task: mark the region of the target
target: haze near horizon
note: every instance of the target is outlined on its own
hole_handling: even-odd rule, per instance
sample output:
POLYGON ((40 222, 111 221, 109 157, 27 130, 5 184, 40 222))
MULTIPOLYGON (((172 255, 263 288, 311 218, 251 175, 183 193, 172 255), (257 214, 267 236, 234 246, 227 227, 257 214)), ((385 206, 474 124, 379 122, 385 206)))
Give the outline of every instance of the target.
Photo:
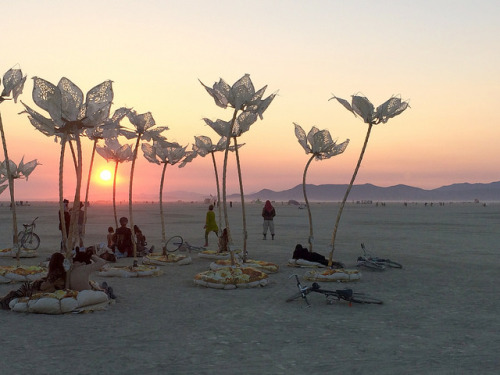
MULTIPOLYGON (((238 142, 245 143, 240 152, 245 194, 265 188, 277 191, 300 185, 307 157, 294 136, 293 121, 308 131, 313 126, 327 130, 340 142, 351 139, 344 154, 310 165, 307 184, 348 184, 365 138, 366 125, 334 101, 328 101, 333 95, 350 100, 352 94, 364 94, 376 107, 395 94, 410 102, 410 108, 387 123, 375 126, 355 184, 371 183, 381 187, 402 184, 428 189, 461 182, 486 183, 499 180, 496 164, 500 129, 494 116, 496 85, 500 77, 500 52, 491 46, 499 45, 500 29, 496 21, 496 1, 484 1, 479 5, 465 1, 401 2, 397 1, 349 3, 337 2, 254 2, 251 9, 243 3, 224 0, 213 3, 198 1, 127 1, 89 2, 57 1, 43 4, 33 0, 6 4, 2 26, 13 33, 1 42, 4 52, 0 67, 0 75, 12 67, 19 67, 28 77, 20 100, 38 110, 31 97, 34 75, 56 84, 63 76, 68 78, 85 92, 105 80, 113 80, 114 97, 112 111, 122 106, 133 107, 138 113, 151 112, 159 126, 169 126, 166 137, 190 148, 195 135, 206 135, 216 141, 219 137, 203 122, 202 118, 230 120, 231 112, 217 107, 198 81, 210 86, 221 78, 231 85, 248 72, 257 90, 267 84, 266 94, 279 93, 264 115, 238 142)), ((34 129, 19 102, 5 101, 0 107, 11 161, 39 159, 40 164, 27 181, 16 181, 16 200, 57 200, 59 146, 34 129)), ((217 193, 210 157, 196 159, 184 168, 167 167, 165 191, 194 191, 208 195, 217 193)), ((140 152, 134 179, 134 199, 159 190, 161 168, 146 161, 140 152)), ((97 177, 105 167, 114 167, 96 155, 90 200, 111 199, 111 184, 97 177)), ((123 163, 118 170, 117 200, 127 199, 130 163, 123 163)), ((65 192, 74 193, 74 174, 68 152, 65 173, 65 192)), ((237 193, 238 185, 233 156, 229 163, 228 194, 237 193)), ((84 142, 84 179, 88 170, 91 142, 84 142)), ((216 156, 221 171, 222 154, 216 156)), ((8 190, 0 198, 8 200, 8 190)))

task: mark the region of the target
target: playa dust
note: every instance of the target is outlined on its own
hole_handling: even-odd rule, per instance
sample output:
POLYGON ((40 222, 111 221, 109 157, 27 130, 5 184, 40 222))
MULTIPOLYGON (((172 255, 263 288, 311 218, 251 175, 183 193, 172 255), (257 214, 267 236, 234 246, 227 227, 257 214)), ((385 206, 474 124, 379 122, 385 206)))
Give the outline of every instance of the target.
MULTIPOLYGON (((276 240, 262 240, 261 204, 247 203, 248 243, 249 258, 277 263, 281 271, 271 275, 269 285, 262 288, 227 290, 209 289, 193 285, 193 275, 208 269, 211 260, 200 258, 193 251, 191 264, 163 266, 163 276, 148 278, 92 278, 99 282, 108 281, 119 298, 107 311, 53 316, 0 311, 0 325, 2 368, 7 373, 138 374, 317 374, 322 373, 373 374, 492 374, 498 371, 500 346, 498 337, 500 300, 496 294, 500 280, 498 268, 500 211, 497 204, 448 203, 440 205, 389 203, 382 205, 349 203, 344 211, 337 238, 334 258, 354 269, 362 241, 373 254, 403 263, 404 268, 378 272, 362 271, 362 279, 354 283, 320 283, 326 287, 337 289, 348 287, 384 300, 384 305, 349 305, 345 302, 326 303, 322 295, 310 295, 310 309, 302 300, 286 303, 285 299, 297 290, 292 274, 303 275, 307 269, 287 267, 287 263, 297 242, 307 246, 309 231, 307 210, 276 202, 276 240)), ((33 201, 30 206, 17 207, 19 227, 38 216, 36 231, 42 239, 38 258, 21 259, 21 264, 37 264, 59 249, 60 237, 57 218, 58 205, 33 201)), ((170 203, 164 205, 167 237, 179 234, 192 245, 203 245, 203 227, 207 205, 196 203, 170 203)), ((314 231, 314 250, 327 255, 339 204, 311 203, 314 231)), ((108 226, 114 226, 112 205, 92 204, 88 210, 85 246, 105 241, 108 226)), ((158 204, 135 204, 134 221, 143 231, 150 245, 161 248, 161 228, 158 204)), ((0 209, 0 247, 9 247, 12 235, 11 212, 5 203, 0 209)), ((243 237, 241 207, 234 204, 228 210, 234 243, 241 246, 243 237)), ((0 284, 0 294, 4 295, 20 284, 0 284)), ((118 216, 128 216, 128 204, 119 204, 118 216)), ((16 260, 0 257, 0 265, 14 265, 16 260)), ((119 265, 132 265, 133 258, 119 260, 119 265)), ((211 248, 215 249, 215 237, 210 237, 211 248)))

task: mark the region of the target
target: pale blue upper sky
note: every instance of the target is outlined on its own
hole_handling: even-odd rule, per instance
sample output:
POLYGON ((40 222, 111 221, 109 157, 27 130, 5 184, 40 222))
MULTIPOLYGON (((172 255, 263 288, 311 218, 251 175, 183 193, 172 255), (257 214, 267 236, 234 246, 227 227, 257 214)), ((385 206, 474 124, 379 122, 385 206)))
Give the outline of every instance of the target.
MULTIPOLYGON (((231 112, 218 109, 197 80, 209 85, 221 78, 232 84, 245 73, 250 73, 256 89, 268 84, 266 95, 279 90, 279 94, 264 115, 240 141, 246 143, 241 152, 245 190, 251 192, 266 188, 281 190, 300 184, 307 157, 297 142, 293 130, 294 121, 308 131, 313 125, 330 130, 334 138, 351 140, 345 154, 311 165, 307 183, 348 183, 363 143, 366 126, 334 101, 328 101, 332 94, 349 99, 351 94, 362 93, 377 106, 394 94, 410 100, 410 109, 386 124, 375 127, 356 182, 388 186, 400 183, 426 188, 433 188, 457 182, 488 182, 500 180, 498 170, 500 129, 496 111, 500 77, 500 46, 499 8, 496 1, 250 1, 25 1, 3 3, 0 74, 17 64, 29 78, 21 100, 34 107, 31 97, 33 75, 56 84, 65 75, 85 92, 102 81, 113 80, 115 108, 132 105, 139 113, 151 111, 158 124, 169 126, 168 139, 184 144, 192 143, 194 135, 216 136, 201 118, 230 120, 231 112)), ((42 163, 27 183, 19 182, 15 187, 20 200, 29 198, 34 184, 50 195, 56 183, 59 147, 31 127, 19 104, 3 103, 0 109, 7 133, 11 160, 18 161, 24 155, 27 160, 38 158, 42 163), (24 147, 27 139, 34 146, 24 147)), ((213 183, 213 174, 210 159, 196 160, 182 171, 172 168, 167 175, 168 190, 179 189, 214 193, 204 185, 213 183)), ((143 159, 134 189, 138 192, 151 190, 151 174, 161 171, 143 159)), ((229 191, 237 191, 237 181, 234 177, 229 184, 229 191)), ((129 165, 123 165, 123 174, 129 173, 129 165)))

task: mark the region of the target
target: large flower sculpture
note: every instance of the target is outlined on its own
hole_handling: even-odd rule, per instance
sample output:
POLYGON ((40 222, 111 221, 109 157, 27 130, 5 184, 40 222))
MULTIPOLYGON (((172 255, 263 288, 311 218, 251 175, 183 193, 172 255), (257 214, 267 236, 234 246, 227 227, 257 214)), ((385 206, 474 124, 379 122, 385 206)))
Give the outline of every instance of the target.
MULTIPOLYGON (((7 143, 2 120, 0 113, 0 133, 2 140, 2 144, 4 152, 5 162, 5 181, 0 182, 0 193, 4 191, 9 185, 10 196, 12 209, 13 233, 13 244, 17 247, 18 253, 17 260, 19 266, 19 250, 18 241, 17 218, 15 203, 15 198, 14 179, 10 170, 10 160, 8 154, 7 143), (8 181, 8 185, 1 185, 6 181, 8 181)), ((11 68, 3 75, 3 84, 4 88, 0 95, 0 104, 6 100, 12 100, 16 103, 19 96, 23 90, 26 76, 23 77, 21 69, 11 68)), ((0 79, 0 84, 2 83, 0 79)))
MULTIPOLYGON (((246 248, 247 237, 245 208, 243 187, 238 150, 237 137, 249 129, 252 124, 256 122, 258 118, 263 118, 263 114, 277 94, 273 93, 263 100, 262 98, 267 87, 267 85, 256 91, 251 80, 249 75, 246 74, 231 86, 230 86, 222 79, 215 83, 212 88, 205 85, 200 81, 207 91, 213 98, 217 106, 224 108, 230 107, 234 109, 232 118, 230 122, 220 120, 212 121, 204 118, 206 123, 216 131, 220 136, 224 136, 228 139, 233 138, 234 142, 239 181, 242 206, 243 226, 243 258, 245 261, 247 253, 246 248)), ((232 239, 227 212, 226 191, 227 162, 230 143, 228 140, 225 150, 224 157, 222 191, 223 189, 223 205, 225 224, 228 234, 229 243, 232 245, 232 239)))
POLYGON ((111 161, 115 162, 114 174, 113 181, 113 207, 115 223, 115 227, 118 228, 118 223, 116 207, 116 181, 117 177, 118 165, 123 162, 132 161, 133 157, 133 152, 131 146, 127 144, 122 146, 116 138, 110 138, 106 140, 104 146, 97 145, 96 149, 97 153, 109 162, 111 161))
MULTIPOLYGON (((19 179, 23 178, 27 180, 29 176, 33 171, 40 163, 36 159, 31 161, 27 163, 24 163, 24 156, 18 166, 11 160, 8 161, 9 167, 10 172, 13 179, 19 179)), ((4 162, 0 162, 0 176, 4 176, 5 179, 7 175, 7 161, 2 161, 4 162)))
MULTIPOLYGON (((134 226, 132 205, 133 187, 133 179, 135 167, 135 163, 137 158, 140 141, 143 140, 147 142, 154 140, 158 141, 167 139, 160 134, 169 128, 167 127, 155 127, 156 123, 150 111, 142 114, 139 114, 133 110, 126 114, 130 122, 134 126, 134 131, 121 130, 122 134, 131 139, 135 137, 136 141, 133 151, 133 155, 130 175, 129 188, 129 212, 130 228, 134 226)), ((136 244, 133 240, 133 253, 135 259, 136 257, 136 244)))
MULTIPOLYGON (((224 151, 228 142, 228 138, 222 135, 217 144, 213 144, 211 139, 207 136, 195 136, 195 142, 192 147, 194 152, 202 157, 204 157, 209 154, 211 155, 212 159, 216 183, 217 195, 218 221, 221 225, 221 218, 222 216, 221 211, 222 207, 220 203, 221 200, 219 179, 215 155, 216 152, 224 151)), ((229 151, 234 151, 236 146, 229 146, 229 151)), ((221 232, 221 228, 219 226, 219 232, 221 232)), ((237 147, 244 146, 242 144, 237 147)))
POLYGON ((348 145, 349 139, 339 144, 333 140, 328 130, 320 130, 313 126, 307 135, 300 125, 294 122, 295 128, 295 134, 299 143, 303 148, 307 154, 311 154, 311 156, 306 164, 303 175, 303 181, 302 185, 304 198, 308 212, 309 222, 309 227, 310 231, 308 240, 310 252, 313 248, 313 228, 311 211, 306 192, 306 176, 309 166, 313 159, 320 160, 324 160, 340 154, 344 152, 348 145))
MULTIPOLYGON (((112 116, 108 119, 105 119, 102 125, 96 126, 92 128, 88 128, 84 130, 84 134, 93 142, 87 181, 85 197, 84 202, 88 202, 89 196, 90 185, 94 160, 97 144, 99 140, 114 139, 120 135, 120 122, 128 113, 130 109, 123 107, 116 110, 112 116)), ((84 218, 83 233, 85 233, 85 227, 87 216, 87 204, 84 205, 84 218)))
MULTIPOLYGON (((10 185, 14 186, 14 180, 19 179, 24 179, 28 180, 29 176, 33 171, 40 163, 36 159, 31 161, 27 163, 24 163, 24 156, 18 166, 11 160, 0 162, 0 194, 3 192, 8 185, 1 185, 2 184, 10 179, 11 181, 10 185)), ((18 245, 19 239, 18 233, 16 233, 13 238, 13 243, 16 250, 16 257, 19 262, 19 257, 21 253, 21 249, 18 245)), ((15 209, 15 202, 11 202, 11 208, 13 212, 15 209)), ((17 226, 15 226, 15 230, 17 231, 17 226)))
MULTIPOLYGON (((186 151, 186 146, 182 146, 177 143, 172 143, 164 141, 153 141, 153 145, 144 142, 141 146, 145 157, 148 161, 159 165, 163 164, 159 191, 160 213, 162 229, 162 255, 167 256, 166 245, 166 236, 163 206, 163 191, 164 181, 167 165, 174 165, 186 159, 190 162, 194 156, 195 157, 196 153, 192 151, 186 151)), ((184 163, 179 166, 182 167, 186 164, 184 163)))
POLYGON ((362 161, 373 126, 381 123, 385 123, 390 119, 400 114, 408 108, 410 104, 406 101, 402 101, 400 97, 392 97, 375 109, 372 103, 366 97, 358 95, 353 95, 350 104, 347 100, 334 96, 329 100, 335 99, 347 109, 355 115, 361 117, 364 123, 368 124, 367 132, 359 158, 349 185, 346 191, 339 209, 334 228, 332 237, 330 254, 329 259, 329 265, 331 265, 333 260, 333 255, 336 236, 342 212, 351 189, 353 185, 362 161))
POLYGON ((0 103, 11 98, 7 98, 12 94, 12 98, 16 104, 19 96, 22 93, 26 79, 26 75, 23 77, 21 69, 11 68, 4 74, 3 79, 3 84, 4 88, 0 95, 0 103))
MULTIPOLYGON (((24 103, 25 110, 32 125, 46 136, 54 136, 61 139, 61 149, 59 169, 59 191, 60 211, 61 219, 64 211, 63 200, 63 166, 66 143, 74 140, 77 146, 76 169, 76 186, 73 206, 78 208, 80 201, 80 196, 82 177, 82 151, 80 135, 85 129, 91 129, 101 125, 108 119, 111 104, 113 99, 112 82, 106 81, 96 86, 87 92, 84 102, 84 94, 75 84, 65 77, 61 78, 57 86, 39 77, 34 77, 33 100, 38 106, 48 112, 49 118, 42 115, 24 103)), ((73 235, 76 231, 76 216, 79 211, 74 209, 68 238, 66 238, 65 223, 61 220, 63 228, 63 245, 66 250, 67 257, 71 257, 71 251, 76 241, 73 235)))

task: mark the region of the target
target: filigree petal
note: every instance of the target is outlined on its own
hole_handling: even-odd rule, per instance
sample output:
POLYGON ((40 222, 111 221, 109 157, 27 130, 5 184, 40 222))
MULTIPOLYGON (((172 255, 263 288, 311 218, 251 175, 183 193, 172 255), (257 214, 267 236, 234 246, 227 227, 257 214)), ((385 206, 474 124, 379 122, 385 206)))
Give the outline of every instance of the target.
POLYGON ((303 148, 307 154, 311 152, 311 150, 307 143, 307 137, 305 132, 302 127, 298 124, 294 123, 295 130, 295 134, 297 138, 299 143, 303 148))
POLYGON ((84 97, 83 93, 78 86, 75 85, 72 81, 65 77, 62 77, 58 84, 58 87, 61 93, 61 117, 66 121, 75 121, 83 119, 83 103, 84 97))

